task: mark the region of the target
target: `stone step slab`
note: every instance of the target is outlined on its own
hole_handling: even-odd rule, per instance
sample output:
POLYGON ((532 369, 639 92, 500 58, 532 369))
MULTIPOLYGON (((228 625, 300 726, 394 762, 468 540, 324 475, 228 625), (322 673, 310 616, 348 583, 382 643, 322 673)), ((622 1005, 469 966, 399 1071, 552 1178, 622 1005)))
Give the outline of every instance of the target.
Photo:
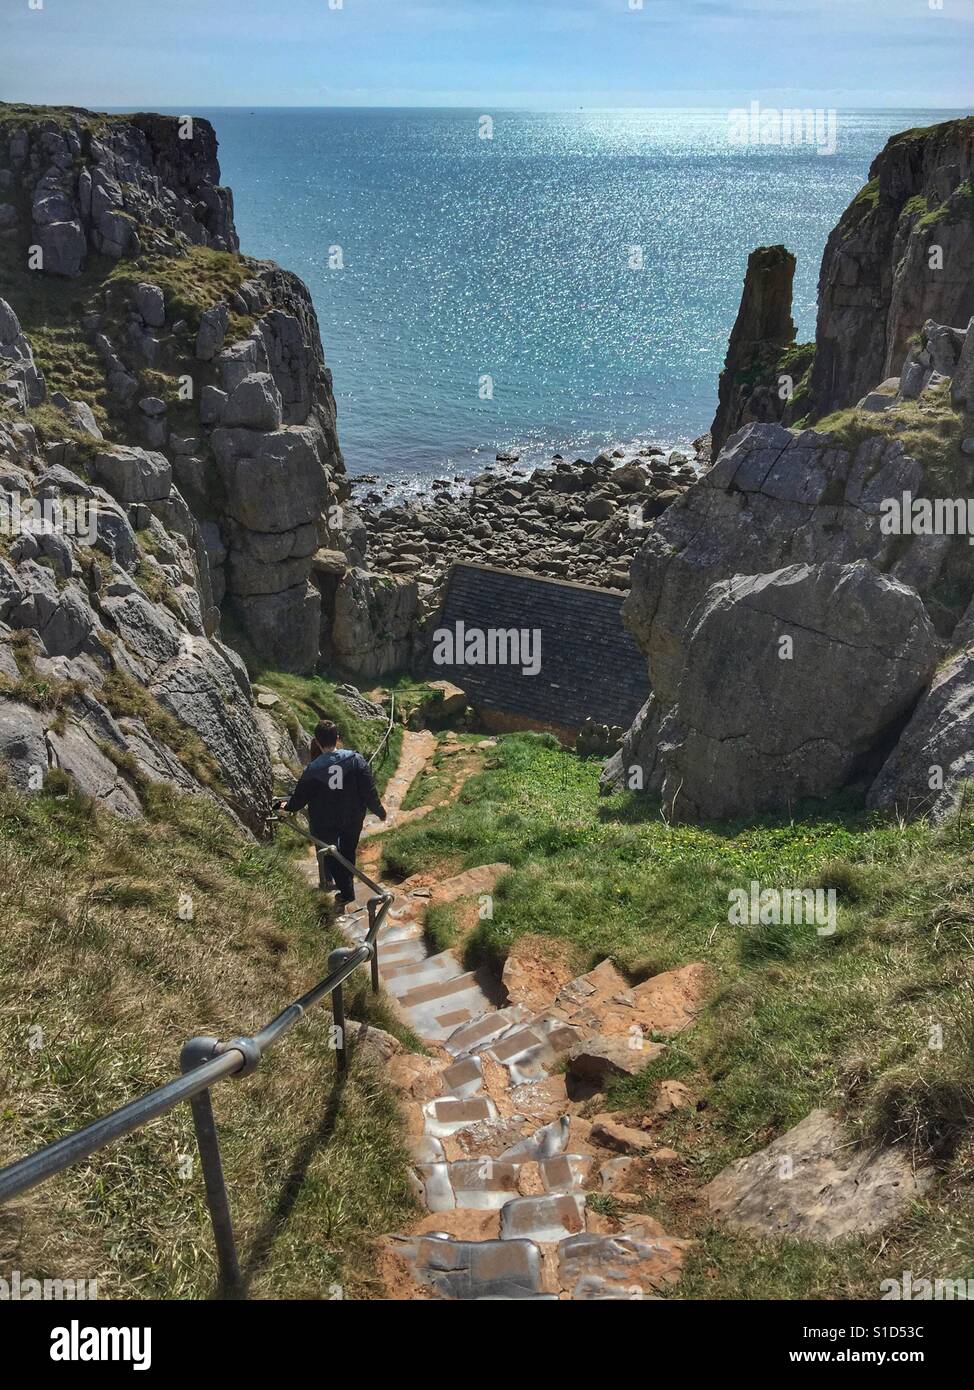
POLYGON ((520 1005, 515 1005, 494 1010, 480 1017, 476 1021, 457 1027, 444 1042, 447 1051, 454 1056, 481 1051, 514 1025, 527 1022, 532 1016, 529 1010, 520 1005))
POLYGON ((443 1094, 465 1098, 477 1094, 483 1087, 483 1072, 481 1060, 477 1055, 460 1059, 444 1069, 441 1076, 443 1094))
POLYGON ((594 1156, 570 1154, 568 1153, 541 1160, 539 1166, 546 1193, 553 1195, 575 1193, 597 1188, 599 1181, 597 1161, 594 1156))
POLYGON ((528 1240, 538 1243, 558 1243, 585 1230, 585 1198, 578 1193, 516 1197, 501 1208, 501 1240, 528 1240))
POLYGON ((415 1281, 434 1289, 441 1297, 461 1301, 536 1298, 545 1292, 542 1286, 543 1262, 537 1245, 527 1240, 491 1240, 472 1242, 428 1235, 417 1237, 390 1237, 386 1247, 408 1266, 415 1281))
POLYGON ((487 1050, 490 1056, 507 1068, 512 1086, 544 1079, 559 1056, 574 1047, 585 1036, 580 1029, 553 1018, 539 1018, 526 1025, 513 1028, 494 1041, 487 1050))
POLYGON ((386 943, 379 939, 379 951, 380 977, 390 966, 419 962, 425 960, 428 955, 425 943, 421 937, 405 939, 391 943, 386 943))
POLYGON ((532 1161, 540 1162, 565 1152, 569 1135, 570 1121, 568 1116, 564 1116, 539 1128, 530 1135, 518 1141, 503 1152, 500 1157, 505 1160, 532 1161))
POLYGON ((441 1098, 433 1100, 422 1107, 425 1120, 425 1133, 435 1138, 442 1139, 474 1124, 494 1121, 497 1117, 497 1111, 493 1101, 486 1097, 475 1097, 467 1099, 441 1098))
POLYGON ((458 1028, 491 1011, 491 1002, 482 989, 473 971, 448 980, 420 986, 399 997, 399 1006, 410 1025, 424 1042, 443 1042, 458 1028))
POLYGON ((575 1300, 612 1299, 637 1299, 654 1295, 679 1278, 685 1256, 692 1242, 671 1237, 633 1234, 614 1236, 580 1233, 560 1242, 558 1249, 559 1277, 563 1289, 575 1300))
POLYGON ((417 1171, 424 1190, 426 1208, 433 1213, 462 1208, 480 1210, 498 1210, 518 1195, 519 1165, 485 1158, 478 1158, 447 1163, 422 1165, 417 1171))
POLYGON ((595 1158, 581 1155, 561 1155, 532 1165, 483 1157, 462 1160, 422 1162, 416 1165, 420 1199, 430 1212, 444 1212, 456 1209, 500 1210, 509 1202, 532 1191, 521 1188, 522 1173, 531 1169, 536 1173, 545 1192, 533 1194, 556 1196, 581 1193, 598 1182, 595 1158))
POLYGON ((380 953, 380 978, 385 989, 396 998, 400 999, 423 986, 456 979, 466 973, 455 956, 447 951, 415 961, 385 966, 380 953))

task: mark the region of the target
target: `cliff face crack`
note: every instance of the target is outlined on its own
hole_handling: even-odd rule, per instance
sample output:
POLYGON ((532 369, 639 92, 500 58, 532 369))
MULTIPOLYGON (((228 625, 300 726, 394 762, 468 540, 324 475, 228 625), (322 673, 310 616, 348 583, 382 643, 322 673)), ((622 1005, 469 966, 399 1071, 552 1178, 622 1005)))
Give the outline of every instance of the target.
MULTIPOLYGON (((827 643, 877 655, 888 661, 901 663, 907 666, 915 666, 917 662, 889 650, 867 642, 857 643, 843 638, 837 635, 782 616, 775 612, 749 600, 744 600, 741 605, 753 612, 780 622, 784 628, 794 629, 818 638, 827 643)), ((915 618, 911 623, 910 635, 920 620, 915 618)), ((904 641, 905 646, 909 636, 904 641)))

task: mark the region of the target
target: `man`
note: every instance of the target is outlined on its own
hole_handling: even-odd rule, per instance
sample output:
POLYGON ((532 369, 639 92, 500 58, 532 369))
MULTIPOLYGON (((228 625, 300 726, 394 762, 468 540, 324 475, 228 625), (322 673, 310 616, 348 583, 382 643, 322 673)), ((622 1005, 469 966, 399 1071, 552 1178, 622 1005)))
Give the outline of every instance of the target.
MULTIPOLYGON (((315 838, 335 847, 353 865, 366 812, 370 811, 384 821, 387 815, 379 797, 371 770, 365 758, 357 751, 340 747, 339 731, 332 721, 322 721, 316 728, 314 738, 320 753, 306 766, 290 799, 275 803, 275 808, 291 813, 307 808, 311 832, 315 838)), ((324 867, 338 890, 336 903, 347 912, 355 900, 355 881, 351 872, 333 856, 326 856, 324 867)))

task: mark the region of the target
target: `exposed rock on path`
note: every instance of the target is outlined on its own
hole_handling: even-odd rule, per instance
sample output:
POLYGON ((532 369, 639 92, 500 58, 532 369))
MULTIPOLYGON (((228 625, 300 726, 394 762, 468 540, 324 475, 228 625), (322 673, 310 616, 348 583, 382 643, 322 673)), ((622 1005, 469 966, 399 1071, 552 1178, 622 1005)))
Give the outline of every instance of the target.
POLYGON ((855 1234, 869 1234, 881 1230, 906 1212, 912 1201, 923 1195, 933 1181, 932 1169, 913 1169, 908 1152, 901 1148, 872 1151, 856 1147, 839 1122, 823 1110, 816 1110, 766 1148, 731 1164, 703 1190, 711 1209, 731 1226, 766 1237, 786 1237, 827 1242, 855 1234))

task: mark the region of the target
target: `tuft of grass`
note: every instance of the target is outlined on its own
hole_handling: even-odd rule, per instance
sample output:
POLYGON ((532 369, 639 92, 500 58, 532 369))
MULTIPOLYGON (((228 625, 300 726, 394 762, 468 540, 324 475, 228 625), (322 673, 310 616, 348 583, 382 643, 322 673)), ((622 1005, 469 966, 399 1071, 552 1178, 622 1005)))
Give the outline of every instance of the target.
POLYGON ((460 930, 454 903, 440 903, 431 905, 427 910, 424 921, 424 932, 431 954, 450 949, 456 944, 460 934, 460 930))
MULTIPOLYGON (((137 266, 127 261, 116 262, 104 281, 105 289, 123 288, 131 293, 140 282, 148 281, 160 287, 165 295, 168 316, 174 319, 185 319, 195 334, 202 314, 221 300, 233 297, 251 272, 237 254, 196 246, 177 257, 157 255, 141 258, 137 266)), ((245 336, 254 324, 244 316, 234 315, 228 333, 228 341, 233 341, 235 336, 245 336)))
POLYGON ((815 430, 836 435, 842 447, 853 451, 868 438, 878 436, 900 440, 908 453, 924 465, 924 482, 922 495, 931 497, 963 495, 969 466, 960 448, 966 429, 963 412, 952 408, 948 382, 925 392, 919 400, 902 402, 879 413, 859 411, 855 406, 838 411, 815 422, 815 430))
MULTIPOLYGON (((28 630, 22 629, 12 632, 9 642, 18 670, 17 679, 0 674, 0 693, 41 711, 52 711, 61 717, 71 702, 82 694, 86 683, 76 679, 65 681, 55 677, 45 676, 37 671, 34 659, 36 649, 33 634, 28 630)), ((55 731, 60 728, 61 718, 54 720, 55 731)))
POLYGON ((122 671, 114 671, 103 683, 98 692, 98 697, 115 717, 130 716, 142 719, 152 736, 168 746, 196 780, 205 786, 220 790, 221 778, 218 764, 196 735, 162 707, 151 693, 122 671))

